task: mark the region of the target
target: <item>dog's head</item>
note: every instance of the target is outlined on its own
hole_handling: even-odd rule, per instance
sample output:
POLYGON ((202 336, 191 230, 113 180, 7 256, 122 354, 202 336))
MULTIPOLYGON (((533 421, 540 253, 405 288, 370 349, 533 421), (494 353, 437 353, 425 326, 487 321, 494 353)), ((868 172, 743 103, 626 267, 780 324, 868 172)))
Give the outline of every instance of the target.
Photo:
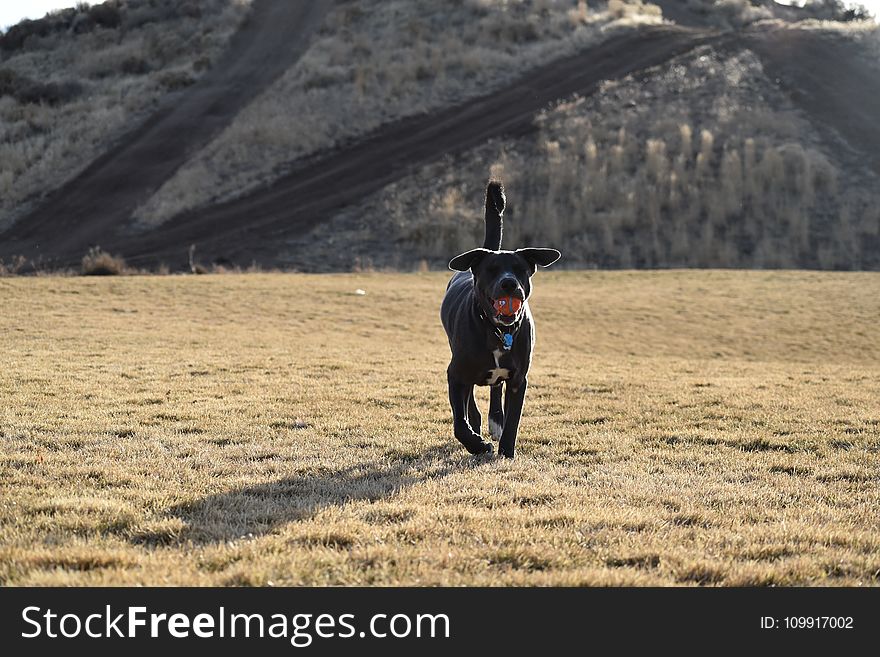
POLYGON ((458 271, 472 270, 476 297, 481 309, 486 317, 495 324, 501 326, 511 326, 521 319, 525 301, 529 298, 531 291, 530 279, 539 266, 547 267, 562 257, 559 251, 549 248, 526 248, 513 251, 493 251, 482 247, 458 255, 450 261, 449 268, 458 271))

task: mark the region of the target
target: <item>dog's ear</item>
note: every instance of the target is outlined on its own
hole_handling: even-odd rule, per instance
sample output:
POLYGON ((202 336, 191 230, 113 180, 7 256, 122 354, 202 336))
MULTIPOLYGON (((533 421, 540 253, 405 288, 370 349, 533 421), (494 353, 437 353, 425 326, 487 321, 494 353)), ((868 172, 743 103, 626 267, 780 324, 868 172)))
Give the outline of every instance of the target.
POLYGON ((549 266, 555 262, 562 256, 558 250, 550 248, 524 248, 515 250, 515 253, 523 257, 526 261, 532 265, 533 273, 538 265, 545 267, 549 266))
POLYGON ((466 271, 477 265, 484 256, 493 252, 484 248, 477 248, 458 255, 449 262, 449 269, 457 271, 466 271))

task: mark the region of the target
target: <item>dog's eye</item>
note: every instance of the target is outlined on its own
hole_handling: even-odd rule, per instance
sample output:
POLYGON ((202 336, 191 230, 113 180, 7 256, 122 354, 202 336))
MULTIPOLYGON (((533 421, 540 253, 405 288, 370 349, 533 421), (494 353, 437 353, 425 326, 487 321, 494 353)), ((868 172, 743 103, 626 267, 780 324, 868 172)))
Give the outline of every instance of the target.
POLYGON ((499 267, 497 266, 489 266, 487 269, 487 273, 491 276, 497 276, 500 271, 499 267))

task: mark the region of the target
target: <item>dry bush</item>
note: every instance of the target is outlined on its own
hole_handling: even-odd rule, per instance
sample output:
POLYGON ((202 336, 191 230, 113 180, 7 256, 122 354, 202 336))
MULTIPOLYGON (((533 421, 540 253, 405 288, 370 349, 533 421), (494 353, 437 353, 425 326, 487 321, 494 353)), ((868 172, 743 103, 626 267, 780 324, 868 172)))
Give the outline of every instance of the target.
POLYGON ((871 20, 872 15, 869 9, 859 2, 845 2, 841 0, 807 0, 799 10, 810 18, 823 21, 846 22, 871 20))
POLYGON ((37 104, 43 104, 55 106, 72 101, 83 92, 83 85, 76 80, 56 81, 45 83, 32 80, 9 69, 0 69, 0 96, 8 96, 15 99, 20 105, 37 104))
POLYGON ((714 3, 715 15, 721 21, 733 27, 740 27, 755 22, 759 20, 772 18, 773 14, 768 8, 761 6, 756 6, 748 0, 718 0, 714 3))
POLYGON ((641 0, 608 0, 607 5, 607 10, 611 17, 615 19, 621 19, 638 17, 643 16, 661 16, 662 13, 659 7, 650 3, 646 3, 641 0))
POLYGON ((169 91, 178 91, 191 85, 195 82, 195 78, 191 74, 186 71, 181 71, 177 70, 164 73, 159 77, 159 82, 163 87, 169 91))
POLYGON ((86 255, 82 258, 81 269, 81 274, 85 276, 98 276, 121 275, 128 272, 124 259, 118 256, 114 256, 101 249, 99 245, 91 248, 86 255))
POLYGON ((0 260, 0 277, 11 276, 17 275, 24 269, 27 264, 27 260, 22 256, 15 256, 8 263, 1 259, 0 260))
POLYGON ((845 2, 841 0, 807 0, 800 5, 783 5, 771 0, 687 0, 688 8, 709 18, 711 22, 721 27, 732 28, 740 28, 761 20, 776 18, 791 22, 822 22, 828 27, 840 26, 841 23, 858 23, 868 21, 872 18, 870 12, 858 3, 845 2))
POLYGON ((505 0, 469 0, 456 3, 438 3, 431 0, 370 0, 339 4, 327 17, 312 45, 297 64, 239 114, 235 121, 213 142, 178 171, 134 216, 144 225, 154 226, 187 209, 237 196, 279 175, 292 160, 333 146, 399 118, 426 112, 482 94, 522 74, 524 67, 537 66, 600 39, 609 29, 662 20, 656 7, 642 2, 614 2, 615 16, 602 5, 584 5, 573 11, 570 1, 512 2, 505 0))

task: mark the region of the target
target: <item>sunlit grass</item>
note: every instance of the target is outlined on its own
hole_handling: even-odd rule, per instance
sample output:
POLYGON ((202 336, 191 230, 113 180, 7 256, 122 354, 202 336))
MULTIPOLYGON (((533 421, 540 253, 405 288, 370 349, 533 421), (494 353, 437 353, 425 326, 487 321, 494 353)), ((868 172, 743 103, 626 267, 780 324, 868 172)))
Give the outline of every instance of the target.
POLYGON ((6 584, 407 584, 560 584, 877 585, 880 568, 880 402, 880 276, 843 274, 696 271, 539 274, 533 300, 539 337, 516 462, 470 457, 453 439, 444 382, 448 351, 437 314, 446 274, 244 275, 164 277, 0 279, 0 527, 0 581, 6 584))

